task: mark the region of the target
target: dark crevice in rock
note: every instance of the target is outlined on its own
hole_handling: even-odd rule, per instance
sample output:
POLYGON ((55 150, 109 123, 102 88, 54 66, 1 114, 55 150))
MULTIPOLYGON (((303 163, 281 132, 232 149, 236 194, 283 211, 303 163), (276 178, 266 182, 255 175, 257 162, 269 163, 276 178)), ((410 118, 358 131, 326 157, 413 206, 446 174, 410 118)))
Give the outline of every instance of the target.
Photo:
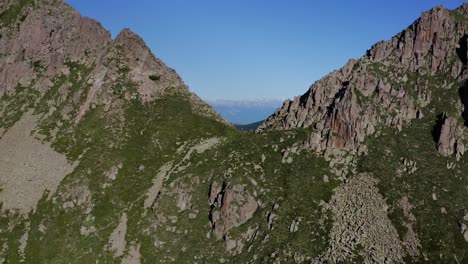
POLYGON ((301 107, 306 107, 306 104, 308 99, 310 95, 311 89, 308 90, 308 91, 301 96, 300 95, 299 104, 301 107))
POLYGON ((456 52, 463 65, 467 65, 468 60, 468 56, 467 51, 468 53, 468 45, 467 40, 468 42, 468 35, 464 35, 460 40, 459 42, 459 46, 456 50, 456 52))
MULTIPOLYGON (((343 87, 339 89, 337 93, 335 95, 332 102, 331 103, 327 108, 327 115, 330 116, 332 115, 335 108, 336 103, 342 100, 348 87, 349 86, 345 85, 343 87)), ((349 82, 348 83, 349 85, 349 82)))
POLYGON ((439 143, 440 134, 445 118, 445 113, 441 113, 437 115, 437 119, 435 124, 431 132, 434 144, 437 149, 438 141, 439 143))
POLYGON ((464 125, 467 126, 468 126, 468 82, 465 82, 458 91, 460 97, 461 103, 462 103, 464 107, 464 111, 462 112, 462 116, 464 120, 464 125))

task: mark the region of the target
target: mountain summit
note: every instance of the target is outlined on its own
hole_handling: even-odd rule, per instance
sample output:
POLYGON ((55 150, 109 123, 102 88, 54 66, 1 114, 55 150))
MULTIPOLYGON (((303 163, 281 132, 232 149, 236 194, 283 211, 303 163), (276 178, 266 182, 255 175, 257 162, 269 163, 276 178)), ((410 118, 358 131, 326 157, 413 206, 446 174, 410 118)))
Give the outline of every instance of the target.
MULTIPOLYGON (((260 130, 271 129, 288 129, 298 127, 315 128, 305 143, 306 147, 316 151, 329 153, 341 150, 359 150, 367 136, 374 134, 378 126, 392 127, 401 130, 404 124, 425 114, 425 108, 432 100, 433 88, 443 90, 466 80, 468 73, 465 67, 468 59, 467 53, 466 18, 468 10, 468 4, 465 4, 451 12, 440 5, 425 13, 409 27, 389 40, 376 43, 360 60, 351 60, 342 68, 326 76, 312 85, 304 95, 285 102, 282 107, 261 126, 260 130), (442 83, 436 83, 438 78, 442 83)), ((461 108, 465 102, 455 98, 450 106, 461 108)), ((446 111, 452 110, 447 107, 446 111)))
POLYGON ((83 17, 61 0, 7 0, 0 2, 0 263, 424 263, 466 263, 468 259, 468 198, 467 115, 468 3, 452 11, 439 6, 425 13, 409 27, 388 41, 376 43, 360 60, 351 60, 343 67, 313 84, 305 94, 286 102, 253 133, 238 131, 188 89, 177 73, 155 57, 140 37, 126 28, 115 39, 96 21, 83 17))
MULTIPOLYGON (((223 121, 213 110, 195 95, 190 93, 187 87, 175 71, 169 68, 160 60, 154 56, 140 37, 128 29, 123 29, 113 41, 109 33, 95 20, 82 17, 72 8, 62 1, 42 0, 38 1, 22 0, 15 2, 2 3, 2 20, 0 53, 3 55, 0 61, 0 95, 14 93, 18 85, 32 89, 42 95, 48 92, 52 96, 49 88, 58 78, 69 75, 74 69, 78 71, 79 79, 87 88, 74 91, 73 97, 62 104, 67 108, 66 113, 68 119, 74 119, 77 123, 92 105, 101 104, 109 111, 120 106, 122 100, 137 96, 147 103, 170 93, 185 93, 189 97, 194 109, 201 114, 223 121), (133 89, 127 84, 134 84, 133 89)), ((56 87, 58 93, 65 94, 72 87, 56 87)))

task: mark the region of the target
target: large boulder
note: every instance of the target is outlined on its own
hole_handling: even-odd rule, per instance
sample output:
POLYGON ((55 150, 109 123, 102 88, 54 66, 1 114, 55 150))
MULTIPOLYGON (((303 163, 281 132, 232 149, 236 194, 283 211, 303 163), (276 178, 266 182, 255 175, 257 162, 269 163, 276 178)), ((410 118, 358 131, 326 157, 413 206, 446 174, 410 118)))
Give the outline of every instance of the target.
POLYGON ((217 239, 221 239, 226 235, 228 231, 235 227, 237 227, 246 222, 251 218, 258 207, 258 203, 246 188, 242 185, 229 183, 229 182, 220 185, 215 182, 211 185, 210 196, 210 204, 212 208, 210 215, 210 220, 213 227, 213 231, 217 239))
POLYGON ((451 156, 455 154, 458 161, 464 153, 465 149, 464 145, 462 141, 462 132, 457 123, 456 119, 447 115, 445 112, 442 117, 441 125, 438 137, 437 145, 437 149, 440 154, 444 156, 451 156))

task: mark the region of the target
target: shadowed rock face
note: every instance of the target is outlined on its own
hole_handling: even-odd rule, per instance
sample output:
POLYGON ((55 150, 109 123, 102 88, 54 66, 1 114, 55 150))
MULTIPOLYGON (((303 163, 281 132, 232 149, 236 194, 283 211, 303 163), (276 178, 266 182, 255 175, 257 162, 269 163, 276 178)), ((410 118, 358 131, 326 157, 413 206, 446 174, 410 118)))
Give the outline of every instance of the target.
POLYGON ((456 80, 465 80, 467 75, 464 65, 466 61, 466 23, 463 18, 467 15, 468 4, 465 4, 452 12, 440 6, 425 13, 409 27, 388 41, 383 41, 376 44, 360 60, 351 60, 340 70, 335 71, 313 84, 303 96, 289 100, 260 126, 258 131, 273 129, 283 130, 298 127, 313 127, 310 137, 304 144, 307 148, 328 154, 341 149, 357 150, 367 136, 374 133, 376 127, 381 125, 401 129, 402 125, 420 115, 419 109, 431 101, 430 86, 435 85, 426 79, 436 75, 445 75, 456 80))

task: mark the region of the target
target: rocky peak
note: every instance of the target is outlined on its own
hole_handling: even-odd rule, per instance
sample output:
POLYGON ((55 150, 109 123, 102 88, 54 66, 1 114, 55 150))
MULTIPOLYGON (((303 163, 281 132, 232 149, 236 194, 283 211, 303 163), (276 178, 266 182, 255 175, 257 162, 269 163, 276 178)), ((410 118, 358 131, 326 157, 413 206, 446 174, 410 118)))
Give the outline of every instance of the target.
POLYGON ((145 62, 148 56, 154 57, 150 59, 156 59, 151 53, 149 49, 143 39, 135 33, 129 29, 125 28, 119 33, 113 42, 115 46, 119 49, 123 51, 125 57, 126 55, 127 62, 131 64, 131 66, 138 66, 145 62))
POLYGON ((29 6, 22 9, 23 17, 17 27, 2 27, 0 31, 3 37, 0 41, 0 86, 0 93, 13 91, 18 83, 28 87, 32 79, 40 79, 41 86, 36 88, 44 93, 48 88, 51 80, 61 73, 67 61, 77 61, 90 66, 96 58, 102 57, 103 48, 110 44, 110 33, 102 27, 100 23, 92 19, 82 17, 68 5, 58 0, 53 6, 44 2, 36 3, 33 9, 29 6))
POLYGON ((141 37, 132 31, 128 28, 124 28, 117 36, 114 41, 117 43, 122 45, 126 47, 127 49, 132 50, 136 50, 140 48, 144 48, 148 49, 145 42, 144 41, 141 37))
POLYGON ((455 76, 460 73, 461 68, 453 69, 448 67, 450 53, 455 50, 461 38, 464 34, 464 22, 457 19, 457 15, 462 16, 457 10, 452 11, 448 10, 442 6, 438 6, 426 12, 409 27, 391 39, 390 41, 380 42, 373 46, 368 53, 369 59, 376 62, 390 62, 404 67, 412 71, 421 69, 428 70, 433 74, 438 71, 450 72, 455 76))
MULTIPOLYGON (((0 95, 7 93, 13 93, 18 86, 29 87, 44 94, 54 85, 58 78, 69 75, 73 67, 86 68, 89 73, 79 78, 86 78, 85 83, 91 87, 87 92, 84 86, 74 96, 75 100, 79 98, 86 98, 80 106, 75 117, 69 117, 79 122, 84 114, 94 105, 105 104, 106 109, 116 109, 121 105, 120 98, 128 99, 137 96, 144 102, 153 101, 167 94, 178 93, 185 94, 192 103, 194 111, 226 123, 213 109, 190 92, 178 74, 153 55, 141 37, 127 29, 122 30, 113 41, 111 35, 99 22, 82 16, 70 6, 61 0, 48 0, 11 2, 6 11, 9 17, 13 16, 7 12, 19 14, 14 22, 17 26, 0 26, 0 90, 0 95), (120 87, 118 92, 114 91, 115 87, 120 87)), ((69 83, 65 83, 59 89, 63 94, 67 93, 69 83)))
POLYGON ((468 15, 468 2, 463 3, 460 7, 459 7, 456 9, 454 10, 456 11, 463 15, 466 15, 464 16, 468 15))
POLYGON ((467 18, 461 10, 466 10, 466 3, 458 9, 451 11, 441 6, 436 7, 426 12, 409 27, 389 40, 376 43, 360 60, 351 60, 342 68, 331 73, 313 84, 305 94, 285 103, 259 127, 258 132, 270 129, 312 128, 309 139, 303 143, 306 148, 328 155, 343 151, 355 151, 359 149, 367 136, 373 134, 378 126, 392 127, 401 130, 402 126, 411 120, 422 116, 422 109, 432 101, 432 89, 445 89, 464 79, 467 75, 465 70, 466 58, 466 40, 467 18), (435 83, 433 78, 438 75, 449 76, 445 82, 435 83))
MULTIPOLYGON (((187 88, 175 71, 164 65, 135 33, 125 30, 115 39, 94 20, 84 18, 63 2, 52 0, 36 0, 34 6, 25 6, 11 25, 0 24, 0 89, 9 96, 0 96, 0 263, 61 263, 66 259, 78 259, 84 263, 141 263, 145 262, 184 263, 326 263, 330 262, 397 263, 466 263, 468 234, 467 157, 456 162, 464 151, 468 107, 462 115, 463 106, 468 106, 468 85, 459 86, 466 77, 466 50, 463 41, 465 26, 450 10, 442 29, 451 32, 445 40, 431 39, 435 44, 422 56, 413 46, 421 32, 410 28, 392 40, 378 45, 373 52, 379 59, 368 54, 359 60, 350 60, 346 65, 313 84, 305 94, 288 101, 263 125, 263 129, 285 129, 303 127, 307 129, 253 135, 230 129, 212 119, 201 119, 199 113, 217 119, 216 113, 187 88), (323 157, 308 153, 304 148, 333 156, 328 165, 323 157), (408 58, 404 57, 404 47, 409 47, 408 58), (437 61, 445 56, 448 61, 437 61)), ((32 0, 16 0, 8 3, 25 3, 32 0)))
POLYGON ((150 101, 159 97, 166 92, 168 88, 174 88, 188 93, 188 90, 178 74, 172 69, 168 67, 160 60, 154 56, 142 38, 128 28, 126 28, 119 33, 113 42, 117 55, 125 65, 119 67, 123 67, 130 70, 129 75, 132 80, 139 84, 138 91, 144 101, 150 101))

